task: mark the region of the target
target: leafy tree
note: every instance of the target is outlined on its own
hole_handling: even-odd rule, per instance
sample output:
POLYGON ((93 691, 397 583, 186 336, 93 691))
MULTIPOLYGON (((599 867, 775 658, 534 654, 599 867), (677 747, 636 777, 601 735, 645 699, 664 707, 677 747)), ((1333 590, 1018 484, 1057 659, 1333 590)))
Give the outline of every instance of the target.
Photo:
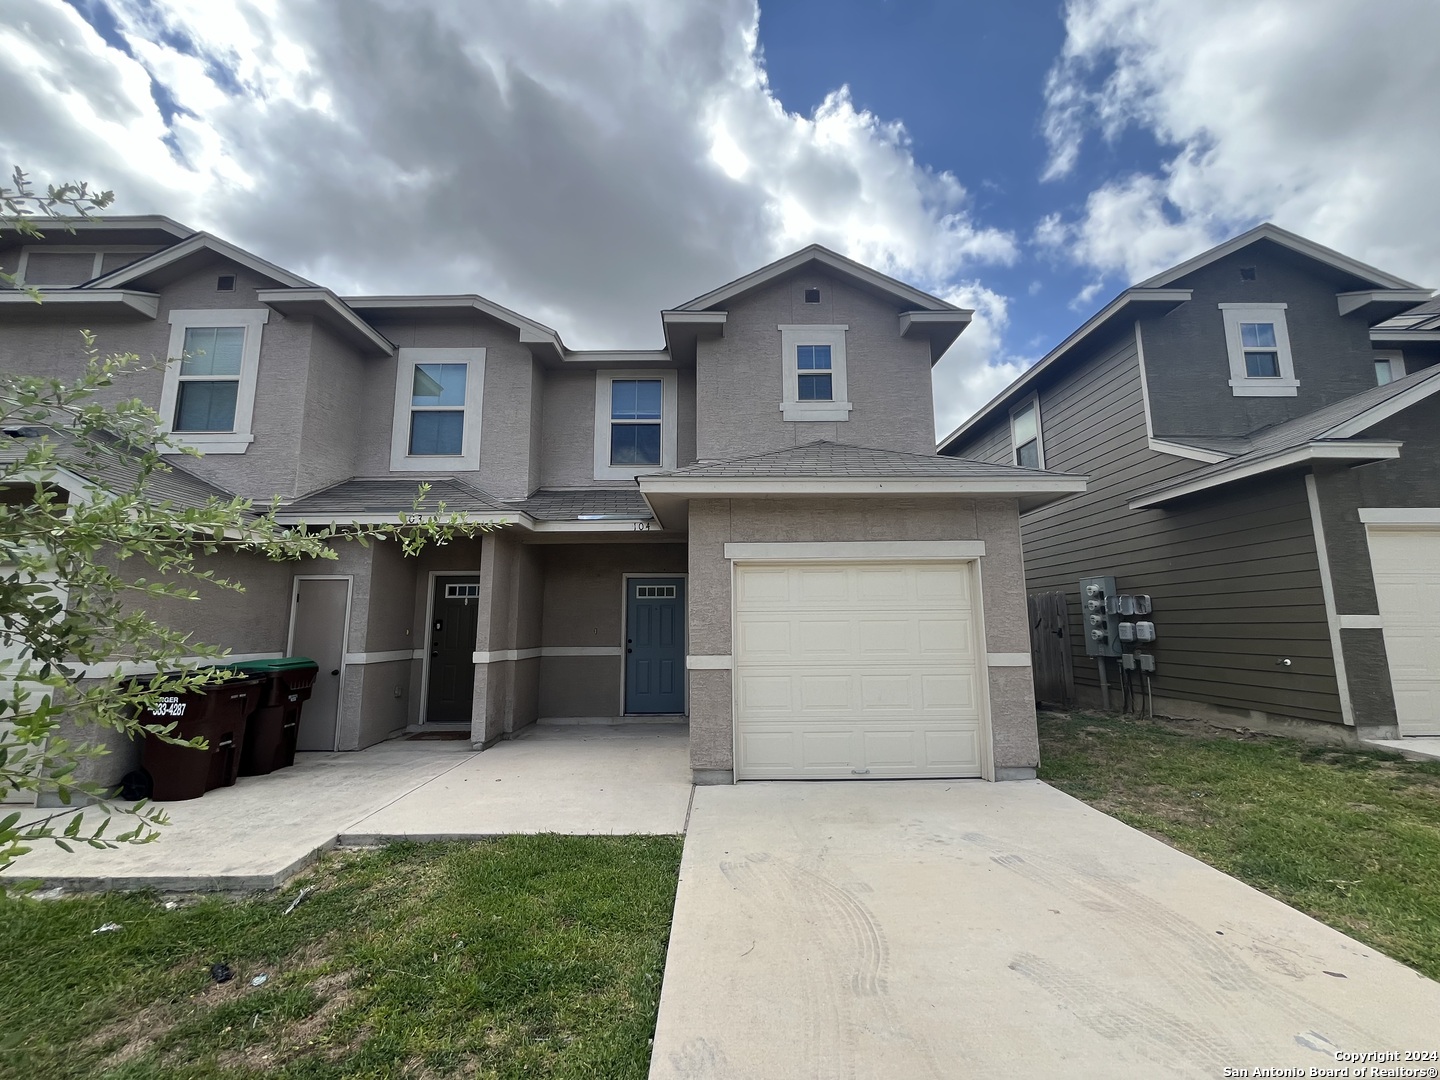
MULTIPOLYGON (((137 740, 148 733, 179 744, 175 723, 144 722, 141 713, 161 696, 190 692, 225 680, 222 649, 192 640, 147 614, 146 605, 166 597, 198 602, 202 589, 244 591, 240 583, 221 577, 206 562, 216 553, 257 553, 271 560, 336 559, 336 542, 397 541, 406 554, 487 528, 446 513, 444 502, 426 506, 428 486, 419 485, 413 513, 394 525, 354 527, 288 527, 276 522, 277 501, 258 511, 249 500, 212 498, 185 507, 156 496, 155 481, 172 471, 162 454, 193 453, 165 442, 158 415, 136 398, 104 404, 97 395, 153 364, 134 354, 102 355, 87 331, 81 347, 82 373, 74 379, 53 379, 0 370, 0 793, 56 791, 63 806, 38 818, 16 812, 0 819, 0 870, 39 841, 105 847, 154 841, 167 819, 157 806, 113 804, 110 789, 76 778, 79 765, 109 752, 101 742, 64 737, 60 720, 67 717, 77 731, 105 728, 137 740), (97 678, 87 676, 88 665, 118 663, 120 669, 97 678), (78 794, 100 800, 84 810, 70 804, 78 794), (152 679, 135 679, 136 669, 161 673, 152 679)), ((0 187, 0 227, 41 238, 37 217, 68 228, 66 217, 85 216, 112 203, 112 192, 92 193, 85 184, 66 184, 38 196, 18 168, 11 187, 0 187)))

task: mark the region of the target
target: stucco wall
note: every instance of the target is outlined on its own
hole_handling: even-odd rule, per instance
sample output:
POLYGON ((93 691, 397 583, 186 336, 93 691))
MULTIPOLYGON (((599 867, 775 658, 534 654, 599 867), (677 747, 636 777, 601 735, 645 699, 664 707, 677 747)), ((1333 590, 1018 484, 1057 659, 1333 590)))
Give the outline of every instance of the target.
POLYGON ((934 450, 930 350, 928 342, 900 338, 897 307, 813 268, 801 270, 729 305, 723 336, 699 341, 697 357, 697 455, 701 460, 731 458, 823 439, 876 448, 926 454, 934 450), (782 420, 782 354, 780 324, 847 324, 846 357, 850 419, 843 422, 789 422, 782 420), (820 286, 822 303, 805 304, 802 296, 806 287, 820 286))
MULTIPOLYGON (((689 577, 690 654, 730 656, 732 649, 731 563, 723 557, 726 542, 810 542, 983 540, 986 552, 980 563, 987 653, 1030 653, 1018 513, 1013 500, 946 498, 917 499, 885 498, 849 499, 772 499, 695 500, 690 503, 689 577)), ((987 668, 996 771, 1033 769, 1039 761, 1030 668, 987 668)), ((698 773, 733 772, 733 715, 731 671, 725 670, 690 670, 691 766, 698 773)))

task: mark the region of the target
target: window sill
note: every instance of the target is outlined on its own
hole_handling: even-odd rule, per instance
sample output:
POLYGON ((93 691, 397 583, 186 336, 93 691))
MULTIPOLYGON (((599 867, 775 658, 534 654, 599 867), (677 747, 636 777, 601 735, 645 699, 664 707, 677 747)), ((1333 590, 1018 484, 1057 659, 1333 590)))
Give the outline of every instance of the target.
POLYGON ((847 421, 853 407, 851 403, 843 401, 831 401, 815 402, 782 402, 782 419, 794 422, 847 421))
POLYGON ((456 472, 473 472, 479 469, 478 457, 454 456, 411 456, 407 455, 398 459, 391 458, 391 472, 428 472, 433 473, 456 472))
POLYGON ((1282 379, 1229 380, 1233 396, 1282 397, 1298 397, 1298 380, 1281 378, 1282 379))
POLYGON ((244 454, 254 439, 254 435, 246 433, 238 433, 164 432, 164 436, 169 443, 180 449, 193 449, 207 455, 236 454, 244 454))

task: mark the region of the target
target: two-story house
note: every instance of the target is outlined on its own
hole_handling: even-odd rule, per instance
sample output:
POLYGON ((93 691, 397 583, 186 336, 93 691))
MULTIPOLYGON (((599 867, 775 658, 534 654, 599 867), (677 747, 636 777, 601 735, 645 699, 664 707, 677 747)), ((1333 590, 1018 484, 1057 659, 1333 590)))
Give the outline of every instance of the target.
POLYGON ((169 358, 113 390, 153 405, 169 438, 206 456, 177 459, 168 497, 184 500, 215 489, 265 502, 278 495, 286 524, 395 522, 411 512, 419 483, 431 484, 428 503, 494 529, 406 558, 397 544, 338 544, 339 561, 296 566, 235 557, 216 568, 248 589, 222 605, 167 605, 165 619, 241 656, 307 655, 320 662, 320 682, 302 717, 301 749, 357 749, 417 728, 462 727, 481 748, 543 719, 610 722, 639 717, 688 719, 694 778, 1033 776, 1037 751, 1019 541, 1019 513, 1083 489, 1080 478, 938 456, 933 445, 931 367, 968 323, 971 313, 816 246, 660 314, 664 348, 629 351, 572 350, 555 331, 477 295, 342 296, 218 239, 161 218, 108 218, 0 249, 0 263, 44 296, 0 293, 0 365, 62 377, 79 371, 80 328, 95 332, 102 350, 169 358))
POLYGON ((1440 735, 1440 397, 1440 315, 1427 290, 1270 225, 1263 225, 1123 292, 940 444, 941 454, 1087 474, 1088 491, 1022 516, 1027 585, 1031 593, 1066 592, 1077 697, 1095 703, 1104 677, 1111 687, 1133 677, 1132 648, 1153 663, 1153 708, 1173 715, 1234 721, 1352 741, 1440 735), (1118 656, 1096 656, 1079 580, 1113 575, 1118 593, 1151 597, 1154 642, 1118 646, 1118 656))

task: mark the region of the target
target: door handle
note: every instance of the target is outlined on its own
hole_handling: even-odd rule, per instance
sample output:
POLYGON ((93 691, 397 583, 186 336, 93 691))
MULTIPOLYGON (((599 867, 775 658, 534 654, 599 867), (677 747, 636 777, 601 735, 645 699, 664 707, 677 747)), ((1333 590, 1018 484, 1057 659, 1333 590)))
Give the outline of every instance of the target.
POLYGON ((332 670, 330 674, 333 676, 337 676, 341 673, 338 668, 332 670))

